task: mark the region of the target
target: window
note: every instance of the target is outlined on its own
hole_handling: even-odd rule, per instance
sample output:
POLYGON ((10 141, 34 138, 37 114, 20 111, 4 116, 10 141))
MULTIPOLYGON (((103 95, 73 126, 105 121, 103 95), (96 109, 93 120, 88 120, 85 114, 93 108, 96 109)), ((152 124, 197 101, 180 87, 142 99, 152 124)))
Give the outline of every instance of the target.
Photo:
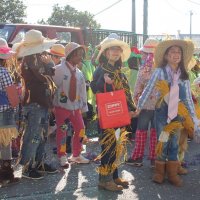
POLYGON ((57 38, 61 44, 62 43, 65 44, 71 42, 71 33, 69 32, 56 32, 57 38))
POLYGON ((12 39, 11 44, 13 44, 21 42, 22 38, 23 40, 25 35, 25 30, 23 29, 21 29, 17 34, 13 40, 12 39))
POLYGON ((9 39, 15 28, 14 26, 8 26, 0 25, 0 38, 4 38, 6 41, 9 41, 9 39))

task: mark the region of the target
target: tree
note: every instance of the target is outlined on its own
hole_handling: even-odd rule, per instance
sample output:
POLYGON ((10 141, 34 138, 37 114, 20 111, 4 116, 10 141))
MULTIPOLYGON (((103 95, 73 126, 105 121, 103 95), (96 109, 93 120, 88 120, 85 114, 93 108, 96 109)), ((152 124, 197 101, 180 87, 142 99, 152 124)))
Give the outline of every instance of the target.
MULTIPOLYGON (((100 24, 97 23, 93 18, 94 16, 88 12, 87 11, 83 12, 80 12, 78 11, 74 8, 68 5, 61 7, 57 4, 56 3, 53 7, 53 11, 51 15, 47 20, 47 23, 53 25, 72 26, 78 27, 82 27, 87 28, 87 27, 96 28, 100 28, 100 24)), ((42 23, 42 20, 41 21, 42 23)), ((43 22, 44 24, 44 21, 43 22)))
POLYGON ((0 22, 15 23, 24 23, 24 18, 26 17, 25 10, 26 12, 26 7, 23 3, 23 1, 19 0, 0 0, 0 22))

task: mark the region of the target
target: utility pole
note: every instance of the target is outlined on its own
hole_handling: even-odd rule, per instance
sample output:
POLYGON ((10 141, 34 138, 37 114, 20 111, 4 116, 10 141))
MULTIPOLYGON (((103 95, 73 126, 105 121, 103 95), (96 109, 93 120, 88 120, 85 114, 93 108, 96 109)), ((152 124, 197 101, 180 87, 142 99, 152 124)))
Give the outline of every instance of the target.
POLYGON ((136 30, 136 20, 135 7, 135 0, 132 0, 132 32, 134 32, 135 34, 136 30))
POLYGON ((194 12, 190 11, 190 39, 192 39, 192 17, 193 13, 194 12))
POLYGON ((147 39, 148 35, 147 36, 148 32, 148 0, 144 0, 143 9, 143 32, 144 36, 143 37, 143 44, 146 39, 147 39))

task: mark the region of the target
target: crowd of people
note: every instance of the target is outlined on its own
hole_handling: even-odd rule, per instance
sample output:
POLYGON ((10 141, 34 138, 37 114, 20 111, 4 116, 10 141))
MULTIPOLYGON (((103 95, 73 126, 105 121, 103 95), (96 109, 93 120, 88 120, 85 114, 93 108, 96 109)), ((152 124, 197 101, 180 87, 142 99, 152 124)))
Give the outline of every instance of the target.
POLYGON ((57 169, 45 161, 45 146, 50 133, 56 131, 56 152, 60 167, 67 169, 70 163, 89 164, 90 160, 82 155, 82 147, 88 140, 86 133, 87 118, 91 118, 96 114, 98 116, 94 94, 123 90, 125 95, 131 124, 125 127, 114 127, 103 129, 98 122, 97 128, 101 150, 99 157, 100 163, 96 170, 99 175, 98 188, 113 191, 120 191, 128 187, 129 182, 121 177, 118 172, 118 168, 123 162, 121 156, 128 139, 134 141, 134 148, 132 153, 124 162, 129 165, 139 167, 143 165, 144 154, 147 137, 149 132, 149 154, 150 166, 154 170, 153 181, 159 184, 163 183, 166 176, 171 183, 176 186, 182 186, 182 179, 178 176, 189 172, 182 166, 188 140, 194 138, 196 142, 200 142, 200 115, 199 111, 200 95, 200 70, 199 55, 194 55, 194 45, 191 40, 169 39, 161 41, 154 39, 148 38, 139 50, 136 46, 131 47, 116 34, 112 33, 99 44, 94 51, 72 41, 64 47, 58 40, 45 38, 40 31, 32 30, 25 33, 24 39, 10 48, 4 39, 0 37, 0 157, 1 161, 0 172, 0 187, 20 182, 20 178, 15 178, 12 163, 12 157, 15 152, 18 157, 18 164, 23 167, 22 177, 32 179, 42 179, 45 171, 49 174, 59 173, 57 169), (70 152, 72 156, 68 157, 66 152, 70 152), (123 142, 118 142, 120 137, 123 142), (119 132, 119 138, 115 137, 119 132))

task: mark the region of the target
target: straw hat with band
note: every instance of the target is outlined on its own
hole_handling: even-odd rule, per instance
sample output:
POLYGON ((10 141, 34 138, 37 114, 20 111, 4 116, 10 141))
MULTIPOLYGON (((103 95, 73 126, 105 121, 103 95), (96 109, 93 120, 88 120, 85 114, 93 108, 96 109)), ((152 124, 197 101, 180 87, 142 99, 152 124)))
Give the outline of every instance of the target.
POLYGON ((122 62, 125 62, 130 57, 131 51, 130 46, 126 43, 116 38, 114 38, 108 37, 104 39, 100 44, 100 50, 97 56, 96 60, 99 61, 99 59, 103 52, 107 49, 111 47, 117 46, 121 48, 123 51, 121 55, 122 62))
POLYGON ((65 47, 61 44, 55 44, 51 47, 52 48, 45 51, 49 53, 49 54, 61 57, 65 57, 65 47))
POLYGON ((165 53, 168 48, 173 46, 177 46, 181 47, 181 48, 183 52, 184 66, 187 67, 189 62, 193 55, 194 50, 194 46, 193 42, 188 40, 189 41, 183 40, 174 39, 172 40, 166 40, 159 43, 156 48, 155 51, 154 55, 155 67, 160 67, 162 63, 163 59, 165 53))
POLYGON ((18 57, 22 57, 34 54, 41 53, 52 47, 52 45, 58 41, 59 40, 53 39, 48 39, 44 37, 40 31, 36 30, 29 30, 25 35, 24 40, 23 40, 19 43, 15 43, 12 48, 16 53, 18 57))
POLYGON ((2 38, 0 38, 0 59, 8 59, 13 56, 14 53, 15 55, 15 52, 11 50, 13 49, 9 48, 6 40, 2 38))
POLYGON ((65 56, 66 58, 74 51, 79 48, 82 48, 84 51, 85 53, 85 46, 81 45, 78 44, 74 42, 72 42, 68 43, 65 47, 65 56))
POLYGON ((158 45, 159 41, 155 39, 148 38, 148 40, 147 38, 143 46, 139 50, 146 53, 154 53, 156 46, 158 45))

